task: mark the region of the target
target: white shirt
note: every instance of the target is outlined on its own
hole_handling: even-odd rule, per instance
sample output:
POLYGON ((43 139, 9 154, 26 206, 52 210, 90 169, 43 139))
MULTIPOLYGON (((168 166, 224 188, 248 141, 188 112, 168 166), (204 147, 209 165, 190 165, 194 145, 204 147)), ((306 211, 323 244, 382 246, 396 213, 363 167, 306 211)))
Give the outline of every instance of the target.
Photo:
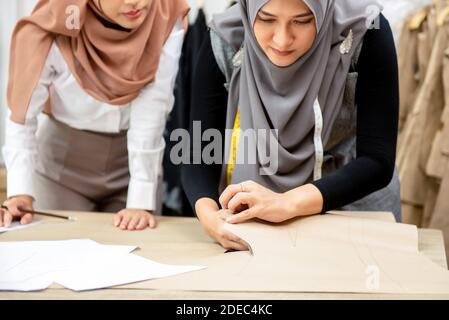
POLYGON ((179 19, 163 48, 154 82, 142 89, 139 96, 131 102, 122 106, 111 105, 97 100, 86 93, 75 79, 56 44, 52 45, 40 78, 31 98, 24 125, 13 122, 9 116, 6 121, 6 141, 2 151, 7 169, 7 196, 28 195, 35 197, 34 180, 37 151, 36 134, 38 122, 37 117, 43 111, 46 101, 51 98, 52 114, 57 120, 77 129, 99 132, 116 133, 122 130, 128 130, 127 137, 130 178, 128 190, 127 208, 155 210, 158 178, 161 173, 165 143, 163 137, 167 117, 173 107, 174 101, 173 91, 185 32, 179 19))

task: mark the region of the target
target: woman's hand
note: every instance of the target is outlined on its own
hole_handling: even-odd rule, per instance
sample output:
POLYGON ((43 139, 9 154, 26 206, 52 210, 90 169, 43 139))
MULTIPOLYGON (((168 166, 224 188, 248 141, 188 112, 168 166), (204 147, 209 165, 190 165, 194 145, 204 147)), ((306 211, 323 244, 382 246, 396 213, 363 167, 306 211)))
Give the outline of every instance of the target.
POLYGON ((241 239, 225 229, 225 220, 232 214, 227 210, 220 210, 214 200, 206 198, 204 198, 197 201, 196 206, 197 215, 206 233, 215 240, 224 248, 228 250, 244 251, 248 250, 247 244, 241 239))
POLYGON ((138 230, 143 230, 147 228, 154 229, 156 226, 156 220, 154 215, 150 212, 145 210, 133 209, 124 209, 117 213, 114 217, 114 225, 119 228, 123 230, 127 230, 131 231, 138 230))
POLYGON ((278 223, 300 216, 312 215, 321 212, 323 204, 323 198, 320 191, 314 185, 308 184, 284 193, 276 193, 253 181, 247 181, 240 184, 231 185, 227 187, 220 197, 220 203, 223 209, 227 209, 235 214, 226 221, 233 224, 240 223, 255 218, 274 223, 278 223))
POLYGON ((9 228, 14 220, 20 220, 20 224, 27 224, 31 222, 34 215, 20 211, 20 209, 29 210, 33 210, 33 197, 26 195, 20 195, 22 196, 13 197, 7 200, 3 204, 3 206, 7 206, 8 210, 4 209, 0 209, 0 227, 5 226, 3 227, 9 228))

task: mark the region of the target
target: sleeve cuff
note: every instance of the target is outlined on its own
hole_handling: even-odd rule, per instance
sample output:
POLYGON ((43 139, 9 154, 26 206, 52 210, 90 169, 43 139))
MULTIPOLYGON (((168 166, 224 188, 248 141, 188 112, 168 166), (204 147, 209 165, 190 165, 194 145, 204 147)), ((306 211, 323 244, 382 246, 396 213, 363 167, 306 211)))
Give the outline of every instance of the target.
POLYGON ((323 207, 321 212, 319 212, 320 215, 324 215, 329 213, 327 212, 330 211, 327 205, 328 204, 326 191, 323 187, 321 183, 322 183, 322 179, 319 180, 311 182, 311 184, 315 186, 321 193, 323 198, 323 207))
POLYGON ((8 198, 21 195, 28 195, 36 199, 36 195, 34 185, 34 172, 30 172, 27 170, 7 170, 7 196, 8 198))
POLYGON ((145 210, 154 211, 157 209, 157 188, 156 184, 152 182, 148 182, 137 180, 131 178, 128 188, 127 207, 129 209, 141 209, 145 210))

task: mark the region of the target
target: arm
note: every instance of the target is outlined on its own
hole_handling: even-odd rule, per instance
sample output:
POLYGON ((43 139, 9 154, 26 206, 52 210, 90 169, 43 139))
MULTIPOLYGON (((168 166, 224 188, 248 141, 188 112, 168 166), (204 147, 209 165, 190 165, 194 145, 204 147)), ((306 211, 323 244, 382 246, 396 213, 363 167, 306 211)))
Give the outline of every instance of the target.
MULTIPOLYGON (((247 246, 239 238, 224 229, 224 219, 231 213, 226 210, 220 210, 218 202, 219 196, 218 189, 222 164, 193 164, 193 144, 190 140, 190 164, 184 164, 182 168, 182 181, 185 192, 205 231, 226 249, 246 250, 247 246)), ((217 64, 211 46, 210 36, 207 35, 200 50, 194 73, 194 78, 191 107, 190 132, 191 139, 195 138, 193 128, 193 121, 201 121, 201 134, 208 129, 217 129, 224 137, 227 108, 228 94, 224 86, 226 81, 217 64)), ((202 143, 201 152, 207 143, 202 143)))
MULTIPOLYGON (((210 35, 208 34, 203 43, 199 53, 197 66, 195 66, 190 119, 190 137, 194 139, 193 124, 194 120, 201 122, 201 136, 207 129, 218 129, 224 137, 228 94, 224 86, 226 81, 217 64, 211 46, 210 35)), ((182 182, 187 196, 192 206, 196 209, 202 209, 200 204, 204 199, 208 199, 212 207, 215 202, 217 211, 219 195, 218 190, 220 179, 222 164, 193 164, 193 144, 191 140, 190 147, 190 152, 191 158, 189 164, 184 164, 182 170, 182 182)), ((202 143, 202 149, 208 143, 202 143)))
POLYGON ((387 186, 392 178, 395 166, 399 111, 399 97, 397 57, 392 32, 387 20, 381 15, 379 30, 369 30, 366 35, 357 68, 359 74, 356 91, 357 115, 357 158, 344 167, 325 178, 313 183, 322 193, 324 200, 323 212, 335 209, 351 203, 387 186))
POLYGON ((21 218, 20 222, 24 224, 31 222, 33 216, 21 212, 18 208, 31 209, 36 196, 34 188, 35 165, 37 154, 36 132, 37 128, 37 116, 42 112, 49 97, 49 93, 48 89, 53 79, 55 72, 52 64, 53 54, 51 49, 48 57, 42 71, 40 79, 32 95, 24 124, 20 124, 11 120, 9 114, 6 120, 5 143, 2 149, 3 156, 7 170, 7 195, 8 199, 4 204, 8 209, 8 213, 4 212, 0 212, 0 226, 3 224, 8 227, 11 223, 13 218, 21 218))
POLYGON ((115 218, 115 225, 127 230, 143 229, 148 226, 155 227, 155 218, 151 215, 157 208, 157 194, 159 178, 162 174, 162 163, 165 146, 163 135, 168 115, 173 107, 174 101, 173 91, 179 63, 185 31, 182 27, 182 22, 178 21, 162 50, 158 69, 155 77, 155 81, 143 89, 140 94, 131 104, 130 122, 128 133, 128 151, 130 178, 127 201, 127 209, 120 212, 115 218))

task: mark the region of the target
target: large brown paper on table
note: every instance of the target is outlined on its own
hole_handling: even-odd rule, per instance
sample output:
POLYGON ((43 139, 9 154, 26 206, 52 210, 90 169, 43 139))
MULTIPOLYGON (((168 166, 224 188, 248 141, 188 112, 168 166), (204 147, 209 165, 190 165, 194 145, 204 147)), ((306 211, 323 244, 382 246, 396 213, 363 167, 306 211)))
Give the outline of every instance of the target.
POLYGON ((395 223, 391 213, 373 221, 374 217, 345 214, 329 214, 329 215, 309 217, 278 225, 274 225, 258 222, 252 222, 236 225, 225 225, 228 229, 246 241, 250 246, 252 252, 235 252, 227 253, 200 261, 209 268, 198 272, 165 279, 156 280, 144 283, 146 288, 167 290, 273 292, 323 292, 432 294, 449 293, 449 272, 434 263, 418 252, 418 234, 416 226, 395 223))

